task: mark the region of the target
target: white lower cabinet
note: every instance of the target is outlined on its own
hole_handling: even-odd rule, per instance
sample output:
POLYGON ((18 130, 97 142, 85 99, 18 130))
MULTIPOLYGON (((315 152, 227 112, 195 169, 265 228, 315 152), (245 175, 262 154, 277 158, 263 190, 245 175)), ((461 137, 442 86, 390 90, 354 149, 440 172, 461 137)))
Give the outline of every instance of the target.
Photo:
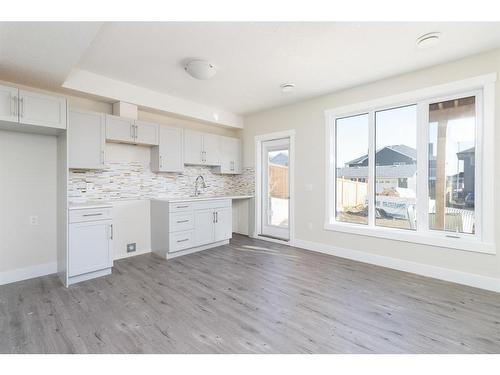
POLYGON ((197 200, 180 202, 164 200, 151 200, 151 225, 152 231, 151 236, 153 252, 167 258, 219 245, 230 239, 232 235, 232 211, 230 199, 197 200))
POLYGON ((71 284, 111 273, 111 269, 113 265, 113 250, 112 246, 113 236, 113 225, 111 209, 109 206, 104 208, 91 208, 70 210, 69 215, 69 225, 68 238, 69 242, 68 253, 68 284, 71 284))

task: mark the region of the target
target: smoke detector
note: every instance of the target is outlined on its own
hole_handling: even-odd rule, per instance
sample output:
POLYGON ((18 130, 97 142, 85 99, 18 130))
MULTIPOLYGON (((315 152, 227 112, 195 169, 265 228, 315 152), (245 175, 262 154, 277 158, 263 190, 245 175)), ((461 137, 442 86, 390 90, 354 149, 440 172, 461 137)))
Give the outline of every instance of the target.
POLYGON ((421 49, 425 49, 430 48, 436 46, 439 42, 440 37, 441 33, 437 32, 431 32, 433 33, 428 33, 423 35, 418 38, 417 37, 416 44, 417 48, 421 49))
POLYGON ((215 75, 217 71, 215 65, 207 61, 203 60, 190 60, 185 66, 185 71, 191 76, 196 79, 202 80, 206 80, 211 78, 215 75))

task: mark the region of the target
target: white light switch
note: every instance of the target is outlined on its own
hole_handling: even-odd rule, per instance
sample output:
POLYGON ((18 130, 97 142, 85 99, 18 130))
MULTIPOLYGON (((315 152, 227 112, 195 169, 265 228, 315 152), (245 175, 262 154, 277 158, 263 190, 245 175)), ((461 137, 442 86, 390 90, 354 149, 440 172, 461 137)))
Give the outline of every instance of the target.
POLYGON ((33 225, 39 225, 39 220, 38 216, 30 216, 30 224, 33 225))

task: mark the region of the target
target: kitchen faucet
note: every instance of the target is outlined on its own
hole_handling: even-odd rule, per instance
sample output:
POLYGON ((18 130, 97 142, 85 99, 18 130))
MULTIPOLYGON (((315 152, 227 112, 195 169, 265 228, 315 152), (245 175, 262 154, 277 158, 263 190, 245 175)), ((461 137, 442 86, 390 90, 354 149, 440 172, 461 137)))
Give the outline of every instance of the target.
POLYGON ((194 196, 197 197, 199 196, 201 192, 199 190, 198 184, 201 180, 201 186, 202 188, 206 188, 207 186, 206 184, 203 176, 199 175, 196 179, 195 181, 195 185, 194 196))

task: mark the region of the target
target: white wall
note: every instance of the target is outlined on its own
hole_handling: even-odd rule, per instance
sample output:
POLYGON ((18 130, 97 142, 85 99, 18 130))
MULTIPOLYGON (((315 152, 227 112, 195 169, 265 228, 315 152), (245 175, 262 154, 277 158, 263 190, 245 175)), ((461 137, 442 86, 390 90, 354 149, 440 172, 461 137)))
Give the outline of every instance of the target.
POLYGON ((10 281, 14 274, 46 273, 55 272, 56 268, 57 239, 56 235, 57 179, 57 138, 53 136, 47 136, 5 131, 0 131, 0 284, 10 281), (30 216, 38 216, 39 225, 30 225, 30 216))
MULTIPOLYGON (((500 73, 500 51, 494 51, 489 53, 476 56, 346 90, 314 99, 250 115, 245 118, 244 141, 244 166, 254 166, 254 136, 263 134, 291 129, 296 129, 296 146, 295 193, 296 205, 295 218, 296 222, 295 231, 297 239, 322 245, 324 247, 353 249, 369 256, 375 255, 487 277, 500 278, 500 256, 490 255, 422 245, 323 230, 325 207, 325 110, 409 91, 417 89, 494 72, 500 73), (306 184, 312 184, 312 191, 308 191, 306 184)), ((495 135, 497 153, 486 157, 494 157, 496 161, 495 180, 498 187, 500 175, 500 130, 495 135)), ((500 129, 500 81, 496 83, 496 126, 500 129)), ((497 244, 500 240, 500 197, 495 201, 497 244)))

